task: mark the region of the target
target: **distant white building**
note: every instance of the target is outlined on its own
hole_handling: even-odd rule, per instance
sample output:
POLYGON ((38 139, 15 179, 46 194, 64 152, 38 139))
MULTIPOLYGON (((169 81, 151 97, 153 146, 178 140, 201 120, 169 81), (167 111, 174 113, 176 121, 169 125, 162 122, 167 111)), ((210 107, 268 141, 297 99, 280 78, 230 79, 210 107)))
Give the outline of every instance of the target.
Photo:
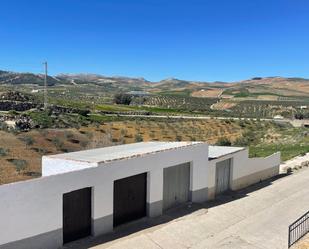
POLYGON ((7 125, 7 127, 14 129, 16 126, 16 124, 14 120, 7 120, 3 122, 7 125))
POLYGON ((43 177, 36 179, 0 186, 0 248, 45 248, 59 248, 65 243, 91 235, 96 236, 110 232, 118 225, 138 219, 145 216, 155 217, 160 215, 169 209, 186 202, 203 202, 212 199, 226 191, 239 189, 279 174, 280 152, 266 158, 248 158, 248 149, 236 147, 209 146, 205 143, 197 142, 147 142, 109 147, 43 157, 42 162, 43 177))

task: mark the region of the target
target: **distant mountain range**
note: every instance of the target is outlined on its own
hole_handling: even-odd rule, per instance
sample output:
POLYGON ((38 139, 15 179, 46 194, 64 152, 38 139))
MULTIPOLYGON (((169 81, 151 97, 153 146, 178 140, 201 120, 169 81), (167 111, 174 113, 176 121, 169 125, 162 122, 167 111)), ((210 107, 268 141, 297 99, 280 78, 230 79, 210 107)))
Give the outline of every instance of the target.
MULTIPOLYGON (((167 92, 180 93, 184 92, 198 96, 202 96, 205 91, 221 89, 224 94, 227 95, 244 94, 242 95, 254 94, 286 96, 302 96, 309 97, 309 79, 299 78, 269 77, 257 77, 247 80, 236 82, 208 82, 190 81, 173 78, 162 80, 158 82, 150 82, 143 78, 135 78, 116 76, 105 76, 97 74, 61 74, 54 76, 48 76, 47 82, 49 86, 62 85, 92 85, 108 87, 109 86, 114 89, 121 89, 142 90, 157 93, 167 92)), ((31 84, 41 86, 44 84, 44 75, 40 74, 11 72, 0 70, 0 85, 20 85, 24 84, 29 85, 31 84)))

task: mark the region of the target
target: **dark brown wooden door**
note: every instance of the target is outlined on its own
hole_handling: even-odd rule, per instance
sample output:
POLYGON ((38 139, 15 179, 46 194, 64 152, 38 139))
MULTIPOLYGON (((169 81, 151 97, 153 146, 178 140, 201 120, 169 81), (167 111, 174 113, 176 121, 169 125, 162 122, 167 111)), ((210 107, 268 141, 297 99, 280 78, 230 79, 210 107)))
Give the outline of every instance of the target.
POLYGON ((82 189, 63 194, 63 243, 67 243, 87 236, 91 235, 91 187, 82 189))
POLYGON ((137 175, 121 179, 114 182, 114 226, 134 220, 146 216, 146 185, 147 173, 137 175))

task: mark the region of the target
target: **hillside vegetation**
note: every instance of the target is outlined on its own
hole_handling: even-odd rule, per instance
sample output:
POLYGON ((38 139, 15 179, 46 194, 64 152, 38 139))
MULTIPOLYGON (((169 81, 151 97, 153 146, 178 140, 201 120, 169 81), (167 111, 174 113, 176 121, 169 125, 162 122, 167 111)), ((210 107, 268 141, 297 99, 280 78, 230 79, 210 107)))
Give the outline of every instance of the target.
POLYGON ((205 141, 211 144, 242 146, 250 146, 250 156, 266 156, 276 151, 281 150, 283 159, 285 160, 302 153, 309 152, 309 138, 303 129, 277 125, 271 122, 267 122, 244 120, 218 120, 214 119, 208 120, 175 120, 145 119, 122 121, 98 122, 94 125, 82 126, 78 128, 54 129, 34 129, 27 132, 11 131, 0 131, 0 184, 37 177, 41 176, 41 156, 47 155, 114 145, 145 141, 205 141))
POLYGON ((212 143, 223 137, 234 141, 241 135, 241 131, 236 123, 223 122, 218 120, 200 121, 185 121, 167 120, 158 121, 141 120, 137 121, 128 121, 106 122, 99 124, 77 128, 61 129, 35 129, 28 132, 18 132, 0 131, 0 184, 36 177, 41 175, 41 156, 45 155, 68 152, 112 145, 145 141, 208 141, 212 143))
MULTIPOLYGON (((128 94, 141 92, 142 96, 135 95, 130 105, 131 109, 147 111, 157 113, 166 113, 170 112, 176 114, 189 113, 205 115, 257 118, 272 118, 278 115, 288 118, 292 118, 296 115, 309 117, 309 80, 300 78, 266 77, 267 78, 258 77, 248 80, 228 83, 222 82, 200 82, 181 80, 173 78, 151 83, 143 78, 111 77, 93 74, 61 74, 53 77, 48 76, 48 94, 50 103, 58 105, 96 110, 98 106, 109 106, 109 111, 117 113, 118 108, 113 105, 114 95, 119 93, 128 94), (161 110, 157 109, 150 110, 149 108, 161 108, 161 110)), ((10 90, 31 93, 39 99, 43 100, 43 76, 39 74, 23 73, 0 71, 0 92, 10 90)))

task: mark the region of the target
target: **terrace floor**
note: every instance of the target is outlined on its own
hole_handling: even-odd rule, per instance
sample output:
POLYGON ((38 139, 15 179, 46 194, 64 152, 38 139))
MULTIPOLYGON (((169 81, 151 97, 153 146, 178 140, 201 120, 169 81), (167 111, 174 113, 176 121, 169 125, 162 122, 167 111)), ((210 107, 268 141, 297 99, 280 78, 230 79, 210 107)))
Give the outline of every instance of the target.
POLYGON ((188 205, 171 211, 163 216, 153 219, 145 219, 119 227, 111 234, 96 238, 89 238, 66 246, 66 248, 121 249, 137 249, 141 248, 152 249, 182 249, 186 248, 203 249, 245 249, 250 248, 259 249, 263 248, 276 249, 287 248, 288 226, 296 219, 309 210, 309 190, 308 186, 309 176, 309 169, 305 168, 289 176, 283 176, 257 184, 246 189, 223 196, 217 200, 200 205, 188 205))

